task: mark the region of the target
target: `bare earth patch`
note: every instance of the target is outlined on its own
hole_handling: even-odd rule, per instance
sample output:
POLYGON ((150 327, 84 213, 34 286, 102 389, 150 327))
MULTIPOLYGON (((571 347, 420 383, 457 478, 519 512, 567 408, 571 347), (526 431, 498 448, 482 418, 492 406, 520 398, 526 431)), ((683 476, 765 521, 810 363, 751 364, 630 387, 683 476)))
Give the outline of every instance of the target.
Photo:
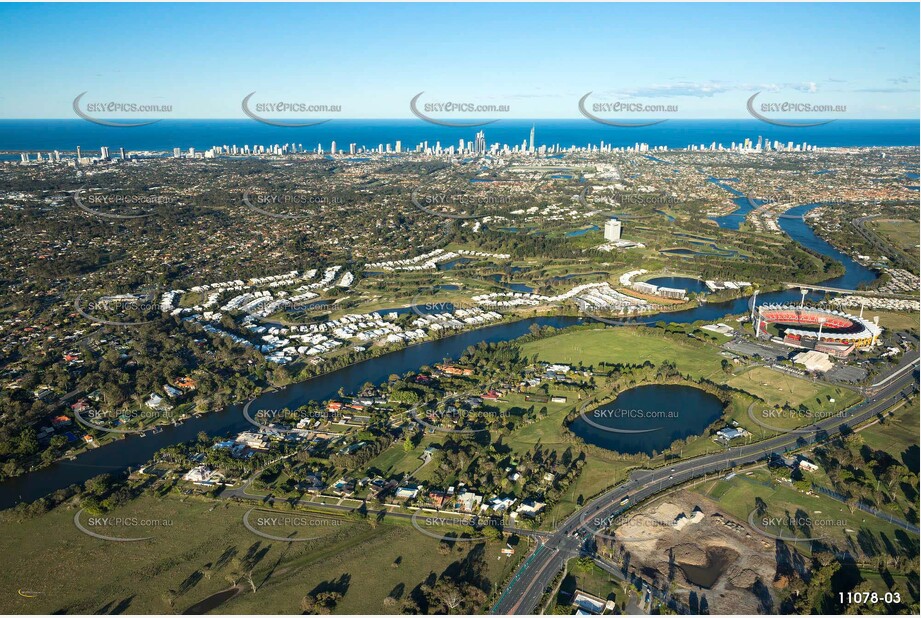
POLYGON ((720 510, 719 504, 687 491, 681 491, 628 515, 626 521, 615 530, 616 542, 599 540, 599 549, 618 564, 629 563, 629 568, 654 581, 660 589, 672 588, 674 595, 695 610, 708 608, 710 614, 760 614, 775 611, 776 602, 771 592, 777 566, 773 542, 751 531, 747 523, 737 520, 720 510))

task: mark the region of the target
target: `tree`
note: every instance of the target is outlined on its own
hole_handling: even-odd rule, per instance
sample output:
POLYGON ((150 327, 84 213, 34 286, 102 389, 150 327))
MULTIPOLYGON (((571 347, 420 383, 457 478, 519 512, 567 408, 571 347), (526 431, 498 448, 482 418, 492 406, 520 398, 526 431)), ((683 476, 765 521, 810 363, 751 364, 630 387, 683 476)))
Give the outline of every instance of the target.
POLYGON ((449 613, 453 613, 462 603, 464 599, 463 592, 460 587, 451 579, 447 577, 442 577, 435 585, 432 590, 433 595, 449 613))

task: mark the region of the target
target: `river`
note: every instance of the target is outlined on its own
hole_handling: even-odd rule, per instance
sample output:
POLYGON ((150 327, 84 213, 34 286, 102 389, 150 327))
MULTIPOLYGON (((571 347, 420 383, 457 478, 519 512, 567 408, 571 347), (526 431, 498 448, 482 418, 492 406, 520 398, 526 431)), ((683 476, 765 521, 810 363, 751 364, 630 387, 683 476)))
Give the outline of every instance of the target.
MULTIPOLYGON (((345 392, 354 392, 367 382, 381 384, 392 374, 401 374, 451 358, 457 358, 468 346, 483 342, 507 341, 527 334, 532 324, 561 328, 583 323, 585 319, 573 317, 538 317, 486 327, 439 340, 426 342, 375 358, 260 396, 253 405, 252 410, 296 408, 311 400, 320 401, 335 397, 341 387, 345 392)), ((178 427, 166 426, 163 432, 142 437, 134 435, 82 454, 74 460, 65 460, 33 472, 3 482, 0 486, 0 509, 10 508, 20 502, 30 502, 55 491, 107 472, 116 472, 148 462, 156 451, 166 446, 194 439, 201 430, 211 435, 225 435, 252 427, 243 418, 241 404, 187 420, 178 427)), ((875 273, 852 260, 818 237, 802 219, 781 218, 779 222, 784 231, 801 244, 844 263, 846 273, 824 283, 829 286, 852 289, 876 278, 875 273)), ((716 320, 730 313, 741 313, 748 310, 749 298, 741 298, 729 302, 708 304, 662 316, 663 321, 681 323, 716 320)), ((799 290, 786 290, 758 296, 761 302, 790 302, 800 300, 799 290)), ((818 205, 812 204, 791 209, 787 215, 802 215, 818 205)))

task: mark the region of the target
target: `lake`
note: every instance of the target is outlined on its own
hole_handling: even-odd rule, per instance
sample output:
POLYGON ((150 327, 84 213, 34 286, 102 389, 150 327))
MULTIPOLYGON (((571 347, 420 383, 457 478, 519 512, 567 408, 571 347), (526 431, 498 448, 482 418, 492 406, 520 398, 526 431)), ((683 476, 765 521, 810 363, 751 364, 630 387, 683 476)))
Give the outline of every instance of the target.
POLYGON ((708 289, 703 281, 695 278, 675 276, 663 276, 647 280, 646 282, 661 287, 667 287, 671 288, 684 289, 692 293, 706 292, 708 289))
POLYGON ((686 385, 655 384, 640 386, 623 391, 613 401, 586 412, 571 423, 570 429, 587 443, 624 454, 643 453, 649 455, 664 450, 677 440, 700 434, 712 423, 722 416, 723 404, 717 397, 700 389, 686 385))

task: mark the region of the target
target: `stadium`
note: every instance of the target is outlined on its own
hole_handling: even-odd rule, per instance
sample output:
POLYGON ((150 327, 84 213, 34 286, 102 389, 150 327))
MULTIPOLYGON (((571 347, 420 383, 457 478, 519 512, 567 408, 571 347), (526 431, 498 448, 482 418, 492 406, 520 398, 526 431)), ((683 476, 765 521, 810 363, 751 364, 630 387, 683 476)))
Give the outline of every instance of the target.
POLYGON ((771 337, 767 325, 775 325, 780 333, 785 344, 801 348, 812 349, 841 357, 846 356, 856 349, 866 348, 875 344, 882 330, 876 322, 841 312, 802 306, 786 305, 761 305, 757 310, 755 325, 757 336, 771 337))

